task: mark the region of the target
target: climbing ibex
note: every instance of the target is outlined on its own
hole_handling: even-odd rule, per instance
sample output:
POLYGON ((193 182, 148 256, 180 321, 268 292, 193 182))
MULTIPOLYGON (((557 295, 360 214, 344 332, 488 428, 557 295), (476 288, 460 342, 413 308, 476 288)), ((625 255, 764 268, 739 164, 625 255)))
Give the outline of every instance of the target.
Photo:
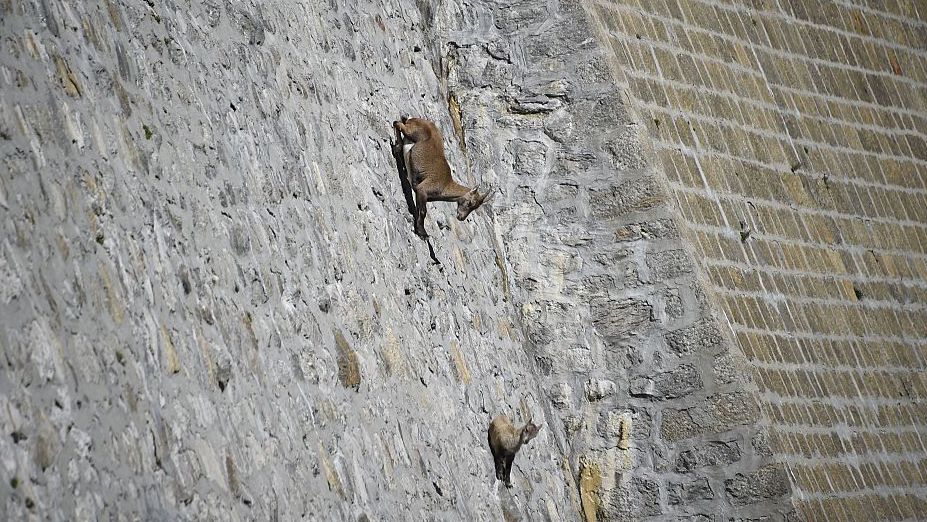
POLYGON ((469 188, 458 183, 452 178, 451 170, 444 153, 442 134, 435 124, 425 119, 403 116, 400 121, 394 121, 393 125, 396 135, 396 147, 401 146, 406 173, 410 184, 415 194, 416 204, 415 233, 427 239, 424 223, 427 203, 431 201, 457 202, 457 220, 464 221, 470 213, 486 201, 489 191, 480 191, 479 187, 469 188))
POLYGON ((511 469, 514 458, 521 446, 536 437, 541 427, 534 424, 530 418, 524 426, 516 429, 509 419, 504 415, 499 415, 492 420, 488 430, 488 440, 495 464, 496 478, 503 481, 507 487, 512 488, 510 477, 511 469))

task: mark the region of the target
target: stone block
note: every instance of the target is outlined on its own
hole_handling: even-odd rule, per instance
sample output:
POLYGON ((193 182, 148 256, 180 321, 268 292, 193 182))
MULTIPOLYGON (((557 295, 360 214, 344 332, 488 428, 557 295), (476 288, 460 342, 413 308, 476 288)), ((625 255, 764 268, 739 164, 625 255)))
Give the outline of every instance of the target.
POLYGON ((506 146, 506 151, 511 155, 512 161, 513 173, 521 179, 523 183, 529 183, 534 184, 535 180, 544 174, 546 161, 547 147, 544 143, 537 141, 530 141, 522 139, 516 139, 510 141, 506 146))
POLYGON ((652 279, 658 281, 664 281, 686 275, 691 274, 693 270, 693 262, 682 248, 668 251, 649 253, 646 259, 647 265, 651 272, 652 279))
POLYGON ((597 433, 603 437, 617 443, 622 439, 627 437, 627 442, 636 444, 649 439, 653 428, 653 420, 652 415, 646 408, 634 406, 626 409, 612 410, 601 413, 596 426, 597 433), (623 430, 630 426, 631 431, 625 436, 623 430))
POLYGON ((548 395, 553 405, 559 408, 564 409, 570 407, 572 404, 573 398, 572 393, 572 389, 565 381, 554 385, 548 390, 548 395))
POLYGON ((615 239, 620 242, 633 241, 644 239, 648 240, 659 239, 676 239, 679 237, 678 232, 678 228, 673 220, 669 218, 664 218, 651 221, 630 224, 617 227, 614 233, 615 239))
POLYGON ((591 402, 595 402, 615 394, 616 387, 615 383, 609 380, 603 379, 589 379, 584 385, 585 394, 587 399, 591 402))
POLYGON ((608 297, 596 297, 590 301, 590 310, 592 317, 592 322, 608 345, 615 347, 619 344, 621 340, 629 338, 632 334, 641 330, 651 321, 652 311, 651 305, 647 302, 635 299, 616 299, 608 297))
POLYGON ((681 504, 688 505, 694 502, 714 499, 714 494, 707 478, 701 478, 694 481, 680 483, 674 482, 669 483, 667 489, 667 502, 671 505, 677 505, 681 504))
POLYGON ((735 441, 723 442, 712 441, 706 443, 698 444, 691 449, 681 452, 675 462, 675 468, 678 473, 689 473, 696 469, 708 466, 725 466, 739 460, 742 454, 739 443, 735 441))
POLYGON ((43 416, 38 419, 38 426, 35 433, 34 440, 34 462, 43 471, 52 466, 56 460, 61 448, 62 442, 53 424, 43 416))
POLYGON ((712 318, 705 318, 699 320, 691 325, 665 334, 666 342, 671 352, 678 356, 685 356, 695 353, 709 353, 721 344, 722 340, 721 334, 712 318))
MULTIPOLYGON (((627 102, 620 92, 614 91, 607 91, 585 100, 579 100, 572 104, 569 109, 576 119, 582 119, 589 128, 604 131, 614 131, 628 125, 635 124, 634 120, 631 116, 627 102)), ((640 146, 638 141, 632 146, 640 146)))
POLYGON ((232 361, 230 355, 226 352, 222 352, 217 358, 215 365, 215 381, 221 392, 225 390, 233 374, 232 371, 232 361))
MULTIPOLYGON (((458 87, 477 88, 483 88, 490 87, 503 91, 512 89, 512 77, 515 72, 514 68, 505 56, 490 46, 482 47, 473 47, 458 49, 456 53, 457 63, 453 63, 453 69, 448 73, 457 81, 458 87)), ((460 111, 459 107, 455 112, 460 111)), ((457 135, 462 136, 462 132, 457 135)))
POLYGON ((750 380, 750 373, 748 362, 741 356, 737 356, 730 353, 724 353, 715 357, 713 366, 713 370, 716 382, 720 384, 745 383, 750 380))
POLYGON ((546 4, 540 4, 527 0, 509 3, 504 6, 499 8, 494 11, 494 22, 497 28, 505 33, 510 34, 540 23, 548 19, 549 13, 546 4))
POLYGON ((80 97, 82 94, 82 89, 75 74, 73 72, 63 57, 54 54, 54 59, 59 81, 61 86, 69 96, 76 97, 80 97))
POLYGON ((596 522, 601 503, 600 490, 602 483, 602 471, 597 461, 593 458, 586 456, 580 457, 579 489, 581 506, 583 513, 585 522, 596 522))
POLYGON ((9 264, 5 258, 0 257, 0 304, 7 305, 21 294, 24 288, 22 281, 11 264, 9 264))
POLYGON ((612 73, 607 58, 604 53, 589 53, 572 63, 574 70, 577 79, 589 84, 604 83, 613 81, 612 73))
POLYGON ((787 474, 784 469, 778 466, 768 465, 753 472, 742 474, 738 473, 733 478, 725 480, 725 492, 730 502, 736 506, 751 504, 776 499, 785 495, 791 491, 787 474))
POLYGON ((523 42, 526 59, 535 63, 553 59, 560 62, 566 58, 575 59, 577 52, 583 45, 583 41, 574 36, 586 25, 584 21, 577 18, 561 17, 553 23, 554 19, 549 19, 544 30, 527 35, 523 42))
POLYGON ((607 520, 628 520, 660 515, 663 511, 660 501, 660 485, 656 480, 640 477, 635 477, 626 483, 621 484, 614 488, 603 500, 600 510, 602 517, 607 520))
POLYGON ((660 430, 661 436, 666 440, 672 442, 707 434, 724 432, 740 425, 752 424, 757 420, 759 413, 758 406, 753 396, 746 392, 740 391, 713 395, 691 407, 682 409, 667 408, 664 412, 660 430))
POLYGON ((344 336, 339 330, 334 330, 334 336, 337 352, 338 378, 342 386, 358 391, 361 383, 361 372, 357 354, 344 336))
POLYGON ((641 170, 646 168, 648 164, 647 158, 641 144, 641 138, 638 134, 636 127, 625 127, 621 133, 617 136, 609 139, 605 142, 605 148, 611 158, 612 166, 619 171, 630 170, 641 170))
POLYGON ((699 371, 692 365, 684 364, 670 371, 659 373, 651 377, 645 376, 639 376, 631 379, 629 392, 632 396, 662 400, 682 397, 702 388, 703 384, 699 371))
POLYGON ((593 216, 598 219, 614 219, 633 212, 641 212, 650 210, 662 204, 665 199, 665 195, 654 179, 648 176, 627 181, 609 188, 601 189, 592 189, 590 196, 590 207, 593 216))
POLYGON ((667 288, 662 295, 664 303, 664 313, 665 311, 667 321, 673 321, 683 317, 685 310, 682 298, 678 289, 674 288, 667 288))

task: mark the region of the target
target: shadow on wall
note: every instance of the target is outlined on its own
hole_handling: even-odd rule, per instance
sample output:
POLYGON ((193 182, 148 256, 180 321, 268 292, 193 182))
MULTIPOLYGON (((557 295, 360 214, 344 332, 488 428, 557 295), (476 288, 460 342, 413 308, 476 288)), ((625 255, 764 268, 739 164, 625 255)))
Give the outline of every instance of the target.
POLYGON ((442 133, 434 123, 425 119, 402 116, 399 121, 394 121, 395 140, 392 144, 392 153, 396 161, 403 193, 409 210, 413 217, 415 233, 427 242, 432 260, 439 265, 425 229, 424 220, 427 213, 427 202, 432 201, 453 202, 457 204, 456 218, 463 222, 471 213, 492 197, 492 191, 482 189, 478 186, 470 188, 460 184, 453 179, 450 166, 445 158, 442 133), (414 202, 412 196, 413 191, 415 195, 414 202))

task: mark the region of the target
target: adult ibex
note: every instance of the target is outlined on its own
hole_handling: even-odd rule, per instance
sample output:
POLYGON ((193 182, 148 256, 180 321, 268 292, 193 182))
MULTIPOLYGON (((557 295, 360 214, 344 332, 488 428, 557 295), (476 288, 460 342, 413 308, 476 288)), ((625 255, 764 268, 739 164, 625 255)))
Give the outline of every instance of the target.
POLYGON ((442 134, 434 123, 425 119, 403 116, 400 121, 394 121, 393 125, 396 135, 396 147, 401 147, 407 177, 416 198, 415 233, 424 239, 428 237, 424 227, 427 203, 431 201, 457 202, 457 220, 464 221, 470 213, 484 203, 489 195, 489 191, 481 191, 479 187, 469 188, 458 183, 452 178, 451 170, 444 153, 442 134))

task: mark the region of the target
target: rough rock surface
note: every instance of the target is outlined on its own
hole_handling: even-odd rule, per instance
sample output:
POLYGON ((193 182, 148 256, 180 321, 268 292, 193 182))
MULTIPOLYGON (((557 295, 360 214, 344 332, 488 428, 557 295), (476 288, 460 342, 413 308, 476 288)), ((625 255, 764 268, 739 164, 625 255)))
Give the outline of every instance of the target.
MULTIPOLYGON (((766 184, 771 210, 805 209, 774 235, 751 223, 717 233, 720 199, 700 204, 686 183, 701 171, 706 193, 725 174, 672 130, 693 107, 728 108, 702 91, 666 99, 646 81, 648 64, 662 64, 661 83, 675 88, 702 77, 689 53, 667 54, 665 26, 724 22, 701 0, 655 15, 646 24, 626 2, 508 1, 124 1, 0 1, 0 519, 365 520, 715 520, 790 519, 825 480, 804 468, 807 459, 846 440, 860 446, 907 447, 909 439, 817 430, 812 446, 763 426, 805 415, 806 398, 823 396, 824 379, 778 409, 775 376, 793 371, 803 360, 762 362, 776 342, 754 342, 764 316, 793 320, 787 306, 771 315, 757 292, 764 280, 734 259, 744 248, 788 238, 797 224, 817 235, 796 242, 796 252, 844 233, 807 215, 809 191, 824 203, 823 215, 843 219, 841 201, 799 174, 766 184), (459 182, 495 184, 496 198, 461 224, 445 203, 428 208, 429 245, 416 238, 389 147, 391 121, 403 113, 429 117, 445 131, 447 153, 459 182), (485 434, 490 418, 500 413, 545 424, 515 461, 511 491, 496 483, 485 434), (650 56, 629 53, 645 35, 650 56), (671 118, 651 111, 676 104, 671 118), (690 157, 706 160, 706 168, 689 168, 690 157)), ((921 327, 881 318, 904 337, 885 353, 884 397, 867 405, 894 423, 893 396, 922 396, 923 383, 896 369, 923 360, 904 351, 921 327)), ((815 293, 791 305, 838 309, 845 298, 913 301, 922 285, 901 296, 894 280, 874 275, 841 286, 789 284, 815 293)), ((898 464, 898 485, 841 494, 875 496, 877 509, 845 503, 845 513, 904 513, 905 481, 924 460, 911 457, 898 464)), ((880 225, 923 227, 922 187, 900 190, 909 220, 869 216, 880 225)), ((694 115, 714 151, 729 143, 768 159, 766 149, 734 131, 727 139, 694 115)), ((770 273, 790 277, 808 264, 838 264, 772 250, 754 256, 786 260, 770 273)), ((912 109, 897 121, 916 130, 906 143, 923 167, 923 115, 912 109)), ((873 471, 839 469, 834 484, 867 483, 873 471)), ((755 26, 779 15, 723 6, 755 26)), ((883 270, 903 272, 909 250, 889 258, 880 250, 883 270)), ((717 46, 709 32, 700 58, 715 67, 717 46)), ((870 151, 887 140, 863 132, 854 143, 870 151)), ((839 324, 822 313, 806 314, 817 327, 839 324)), ((892 75, 901 76, 910 63, 891 56, 892 75)), ((776 329, 780 338, 796 329, 798 318, 776 329)), ((867 323, 836 314, 854 332, 867 323)), ((881 80, 872 80, 876 97, 889 98, 881 80)), ((877 159, 898 159, 889 144, 877 159)), ((819 418, 842 403, 830 401, 819 418)), ((854 378, 833 385, 853 389, 854 378)))
MULTIPOLYGON (((425 115, 453 128, 416 7, 400 2, 48 2, 0 2, 0 227, 0 358, 0 519, 280 519, 574 519, 563 470, 563 444, 547 428, 518 455, 510 491, 495 484, 485 430, 492 415, 544 418, 544 402, 507 287, 506 254, 489 207, 458 224, 449 206, 435 205, 427 220, 440 266, 431 262, 427 246, 414 236, 389 148, 390 123, 401 112, 425 115)), ((463 181, 471 181, 465 156, 451 143, 447 150, 463 181)))
POLYGON ((616 88, 607 48, 598 43, 595 27, 579 3, 483 2, 436 10, 431 25, 453 42, 441 63, 448 74, 449 96, 458 102, 472 170, 491 176, 503 194, 493 203, 495 222, 508 255, 507 264, 528 350, 537 360, 541 391, 552 406, 550 430, 563 445, 580 497, 583 520, 682 519, 691 517, 784 518, 793 514, 788 487, 765 487, 766 479, 752 479, 762 466, 771 466, 757 423, 760 414, 742 358, 723 337, 696 273, 694 262, 678 231, 658 166, 654 165, 645 130, 627 93, 616 88), (719 444, 731 445, 715 459, 680 469, 676 464, 719 444), (746 477, 727 488, 725 478, 746 477))

